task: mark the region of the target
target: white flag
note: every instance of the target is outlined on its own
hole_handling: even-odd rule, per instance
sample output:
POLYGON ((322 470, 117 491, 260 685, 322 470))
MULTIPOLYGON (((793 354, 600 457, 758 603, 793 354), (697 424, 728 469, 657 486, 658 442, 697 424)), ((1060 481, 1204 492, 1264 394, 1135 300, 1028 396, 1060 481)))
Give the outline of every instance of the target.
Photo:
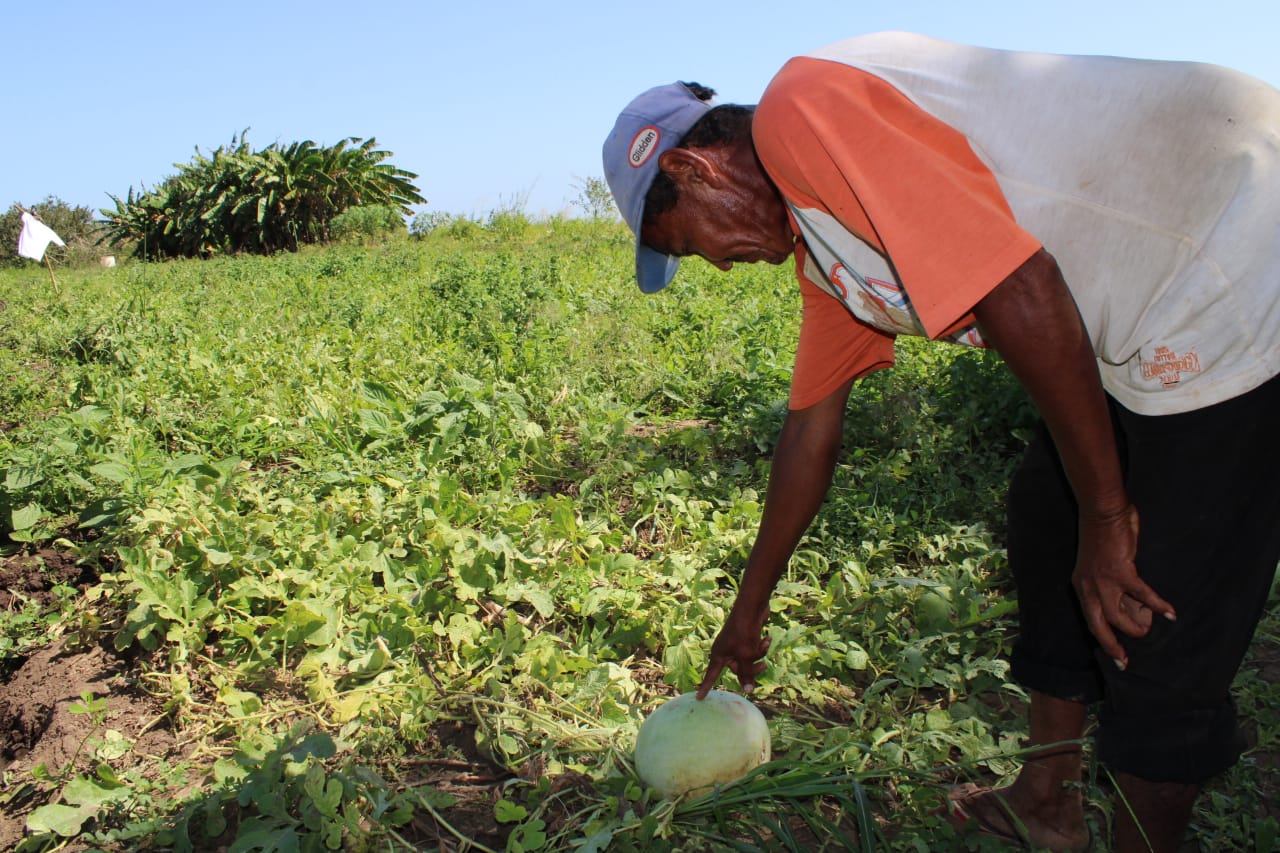
POLYGON ((17 251, 20 256, 39 261, 43 260, 46 249, 51 242, 59 246, 65 246, 64 241, 50 228, 25 211, 21 214, 22 228, 18 241, 17 251))

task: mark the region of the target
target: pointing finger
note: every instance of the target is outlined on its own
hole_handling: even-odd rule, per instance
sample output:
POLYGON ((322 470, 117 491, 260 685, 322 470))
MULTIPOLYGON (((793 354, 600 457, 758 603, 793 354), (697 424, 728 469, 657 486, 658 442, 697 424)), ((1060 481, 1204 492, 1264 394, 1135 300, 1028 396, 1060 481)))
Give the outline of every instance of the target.
POLYGON ((704 678, 697 689, 696 696, 698 700, 703 700, 719 679, 723 671, 724 667, 723 661, 717 660, 713 660, 710 664, 704 678))

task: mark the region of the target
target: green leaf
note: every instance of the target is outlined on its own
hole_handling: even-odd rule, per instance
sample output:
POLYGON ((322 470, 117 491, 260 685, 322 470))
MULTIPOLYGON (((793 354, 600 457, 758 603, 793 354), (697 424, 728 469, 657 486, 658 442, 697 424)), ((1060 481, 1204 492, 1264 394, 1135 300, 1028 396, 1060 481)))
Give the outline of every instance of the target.
POLYGON ((376 647, 362 655, 351 660, 349 668, 352 675, 361 678, 366 678, 374 676, 384 670, 390 662, 390 657, 387 651, 382 648, 376 647))
POLYGON ((133 472, 123 464, 116 462, 101 462, 90 467, 90 472, 107 481, 121 484, 129 482, 133 479, 133 472))
POLYGON ((318 796, 312 797, 317 809, 325 817, 335 818, 338 816, 338 808, 341 803, 344 791, 342 783, 337 779, 328 779, 324 784, 318 796))
POLYGON ((462 599, 474 599, 478 597, 479 593, 492 588, 499 580, 491 557, 483 553, 473 553, 470 560, 465 560, 457 566, 458 594, 462 599))
POLYGON ((616 831, 619 827, 619 822, 613 821, 599 829, 583 841, 578 853, 604 853, 608 848, 616 831))
POLYGON ((63 837, 73 837, 79 833, 84 822, 94 815, 94 810, 58 804, 52 804, 39 807, 31 812, 27 819, 27 829, 31 832, 39 834, 52 832, 63 837))
POLYGON ((554 597, 546 588, 531 582, 524 581, 501 584, 494 588, 494 594, 503 597, 510 602, 524 601, 532 605, 539 615, 545 619, 551 618, 555 611, 554 597))
POLYGON ((35 526, 44 514, 43 510, 38 504, 30 503, 21 508, 13 510, 11 514, 11 524, 15 531, 27 530, 35 526))
POLYGON ((312 609, 310 604, 295 600, 289 602, 282 619, 282 623, 288 632, 290 637, 298 639, 307 639, 313 634, 330 625, 326 617, 312 609))
POLYGON ((261 698, 256 694, 227 685, 219 689, 217 695, 218 701, 225 705, 233 718, 242 718, 259 712, 262 708, 261 698))
POLYGON ((524 820, 528 815, 528 810, 523 806, 515 803, 507 799, 503 798, 498 801, 494 807, 494 811, 495 819, 500 823, 514 823, 524 820))
MULTIPOLYGON (((124 737, 122 733, 116 730, 107 730, 104 734, 103 740, 96 748, 94 753, 96 757, 104 761, 114 760, 128 753, 132 748, 132 743, 124 737)), ((101 767, 107 767, 103 764, 98 771, 101 777, 101 767)))
POLYGON ((336 745, 329 735, 322 733, 314 733, 304 738, 288 752, 289 756, 295 761, 301 761, 310 756, 322 759, 332 758, 336 753, 336 745))
POLYGON ((546 846, 547 838, 545 831, 545 821, 536 819, 517 827, 510 840, 510 846, 513 851, 540 851, 546 846))
POLYGON ((362 430, 368 434, 377 437, 384 437, 393 433, 393 424, 391 419, 385 412, 369 409, 362 409, 359 413, 359 421, 362 430))
POLYGON ((4 485, 5 489, 12 492, 20 491, 42 482, 44 478, 35 469, 18 466, 12 466, 6 470, 4 485))
POLYGON ((66 785, 62 793, 63 799, 72 804, 96 810, 107 803, 124 799, 130 795, 132 789, 120 782, 103 784, 84 776, 77 776, 66 785))
POLYGON ((570 501, 561 500, 557 502, 551 514, 551 530, 556 534, 565 539, 572 540, 577 534, 579 527, 576 511, 570 501))
POLYGON ((1275 817, 1268 816, 1256 822, 1255 831, 1254 850, 1258 853, 1263 853, 1267 851, 1273 851, 1277 849, 1277 840, 1280 840, 1280 826, 1275 817))
POLYGON ((870 659, 868 653, 859 645, 851 641, 845 655, 845 663, 848 668, 855 671, 864 671, 868 667, 870 659))
POLYGON ((931 731, 940 731, 948 729, 951 725, 952 721, 951 716, 947 710, 943 709, 932 709, 926 713, 925 726, 926 730, 931 731))
POLYGON ((325 777, 324 768, 318 763, 311 763, 307 768, 303 778, 303 789, 313 802, 318 803, 324 796, 325 777))
POLYGON ((206 558, 211 565, 218 566, 229 564, 234 558, 232 554, 211 547, 201 546, 201 550, 205 553, 206 558))
POLYGON ((210 838, 217 838, 225 832, 227 827, 227 821, 223 811, 223 804, 220 798, 212 796, 205 800, 203 809, 205 822, 205 833, 210 838))
POLYGON ((261 853, 291 853, 300 849, 299 838, 293 827, 256 829, 246 832, 243 825, 235 841, 228 849, 228 853, 250 853, 250 851, 261 851, 261 853))
POLYGON ((343 834, 343 829, 342 824, 336 821, 330 821, 325 826, 323 830, 323 840, 327 849, 332 850, 338 850, 342 848, 343 834))
POLYGON ((220 784, 232 783, 244 779, 248 772, 244 767, 232 759, 223 758, 216 761, 213 768, 214 780, 220 784))
POLYGON ((103 526, 115 520, 126 507, 125 503, 118 498, 110 497, 105 497, 85 507, 78 516, 78 523, 81 528, 93 528, 103 526))

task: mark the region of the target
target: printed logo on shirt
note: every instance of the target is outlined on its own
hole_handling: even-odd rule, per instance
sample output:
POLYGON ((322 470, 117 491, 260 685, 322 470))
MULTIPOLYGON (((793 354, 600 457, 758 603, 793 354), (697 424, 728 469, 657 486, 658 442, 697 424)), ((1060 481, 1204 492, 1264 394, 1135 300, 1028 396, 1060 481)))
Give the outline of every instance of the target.
POLYGON ((656 150, 658 141, 661 134, 657 127, 650 125, 640 130, 633 139, 630 146, 628 161, 633 168, 638 168, 644 165, 656 150))
POLYGON ((1162 387, 1168 388, 1177 385, 1181 380, 1184 373, 1199 373, 1201 369, 1197 353, 1192 351, 1182 355, 1178 355, 1168 347, 1158 345, 1155 349, 1153 360, 1142 359, 1141 364, 1142 379, 1150 381, 1158 380, 1162 387))
POLYGON ((827 278, 831 283, 838 297, 843 301, 847 302, 849 297, 849 287, 846 283, 846 278, 852 278, 856 281, 856 277, 851 274, 844 265, 840 263, 836 263, 832 268, 827 278))
POLYGON ((832 267, 828 277, 841 299, 868 322, 886 331, 919 334, 919 326, 904 291, 895 283, 860 275, 842 263, 837 262, 832 267), (850 300, 850 292, 856 294, 858 306, 850 300))
POLYGON ((976 326, 970 326, 958 332, 947 338, 952 342, 957 344, 979 348, 987 348, 987 345, 976 326))

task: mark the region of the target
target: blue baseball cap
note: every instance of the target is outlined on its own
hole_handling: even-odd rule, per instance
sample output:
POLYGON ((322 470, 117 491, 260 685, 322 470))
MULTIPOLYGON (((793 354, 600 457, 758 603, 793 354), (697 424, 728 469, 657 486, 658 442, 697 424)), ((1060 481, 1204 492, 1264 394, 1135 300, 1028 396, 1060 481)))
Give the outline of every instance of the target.
POLYGON ((640 239, 645 197, 659 171, 658 161, 661 153, 677 146, 690 129, 713 105, 709 102, 701 100, 685 85, 677 82, 647 90, 632 101, 621 112, 603 147, 603 162, 606 179, 623 218, 636 236, 636 276, 639 287, 644 293, 655 293, 669 284, 678 269, 680 258, 657 251, 643 244, 640 239))

